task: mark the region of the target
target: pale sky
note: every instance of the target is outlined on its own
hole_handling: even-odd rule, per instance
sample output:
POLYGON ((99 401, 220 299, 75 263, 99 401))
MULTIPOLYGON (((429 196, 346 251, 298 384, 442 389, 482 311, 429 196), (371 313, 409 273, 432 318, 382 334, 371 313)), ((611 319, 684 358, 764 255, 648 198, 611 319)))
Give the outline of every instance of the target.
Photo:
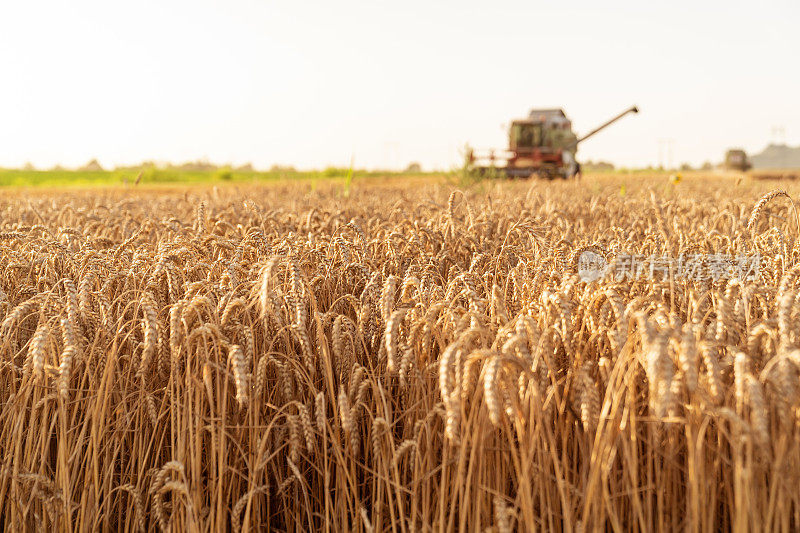
POLYGON ((581 146, 578 160, 605 159, 622 166, 667 163, 666 139, 672 139, 672 163, 720 160, 726 147, 739 146, 756 153, 773 139, 800 145, 800 30, 800 4, 796 1, 752 2, 718 1, 491 2, 463 1, 218 1, 44 1, 0 0, 0 166, 80 165, 95 157, 104 165, 131 164, 147 160, 179 162, 205 158, 217 163, 252 164, 265 168, 275 163, 307 168, 349 164, 352 155, 358 168, 401 168, 413 160, 428 168, 450 168, 460 161, 459 150, 466 142, 481 149, 506 145, 505 124, 536 107, 564 107, 579 135, 635 103, 642 113, 629 116, 581 146), (773 131, 782 126, 783 138, 773 131))

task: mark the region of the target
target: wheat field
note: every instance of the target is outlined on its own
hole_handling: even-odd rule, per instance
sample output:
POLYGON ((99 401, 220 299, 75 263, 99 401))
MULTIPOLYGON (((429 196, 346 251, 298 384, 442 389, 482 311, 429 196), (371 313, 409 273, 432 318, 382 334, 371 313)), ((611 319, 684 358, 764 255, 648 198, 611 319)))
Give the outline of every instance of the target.
POLYGON ((463 186, 427 181, 341 186, 300 184, 162 190, 112 189, 9 193, 0 200, 0 519, 4 530, 245 531, 625 531, 798 530, 800 526, 800 377, 800 225, 790 197, 771 183, 695 178, 671 185, 664 179, 597 179, 581 182, 487 182, 463 186), (691 276, 671 269, 583 280, 581 262, 587 251, 613 270, 627 258, 704 258, 691 276), (757 280, 713 271, 714 257, 760 258, 757 280))

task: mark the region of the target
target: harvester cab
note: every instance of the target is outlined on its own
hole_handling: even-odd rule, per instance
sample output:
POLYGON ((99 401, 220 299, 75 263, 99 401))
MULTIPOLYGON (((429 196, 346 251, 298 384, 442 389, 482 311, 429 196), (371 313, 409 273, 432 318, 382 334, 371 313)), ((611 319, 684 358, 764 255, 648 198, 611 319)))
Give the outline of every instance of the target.
POLYGON ((470 150, 467 155, 469 167, 482 174, 493 172, 510 177, 527 178, 534 175, 551 179, 559 177, 564 179, 574 177, 579 167, 574 157, 578 144, 631 112, 637 113, 638 109, 634 106, 613 118, 581 138, 577 137, 572 130, 570 121, 562 109, 533 109, 527 119, 515 120, 510 124, 508 149, 503 151, 490 150, 479 153, 470 150))
POLYGON ((723 164, 724 168, 744 172, 750 169, 752 165, 745 151, 737 148, 728 150, 725 155, 725 160, 723 164))

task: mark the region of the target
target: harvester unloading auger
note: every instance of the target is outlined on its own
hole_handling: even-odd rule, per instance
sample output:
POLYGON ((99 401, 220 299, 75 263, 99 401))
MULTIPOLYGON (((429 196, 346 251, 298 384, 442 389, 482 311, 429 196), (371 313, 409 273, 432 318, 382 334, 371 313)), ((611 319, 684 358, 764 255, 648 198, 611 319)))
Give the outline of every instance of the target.
POLYGON ((579 166, 575 159, 575 154, 578 144, 607 127, 629 113, 638 113, 638 108, 633 106, 579 138, 572 132, 571 123, 562 109, 532 109, 528 119, 513 121, 509 131, 509 149, 499 151, 491 150, 476 152, 470 149, 467 154, 467 162, 468 168, 482 174, 494 173, 511 177, 528 178, 534 175, 550 179, 558 177, 566 179, 576 176, 579 166))

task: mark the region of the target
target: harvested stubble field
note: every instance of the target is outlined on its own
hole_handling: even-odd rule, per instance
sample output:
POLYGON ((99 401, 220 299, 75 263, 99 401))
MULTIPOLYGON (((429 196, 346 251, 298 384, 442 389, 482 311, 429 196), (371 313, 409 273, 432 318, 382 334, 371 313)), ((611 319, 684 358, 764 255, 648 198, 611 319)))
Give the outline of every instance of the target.
POLYGON ((334 184, 181 190, 8 193, 0 202, 0 455, 0 520, 5 530, 246 530, 311 531, 758 530, 789 531, 800 529, 800 448, 798 425, 800 345, 800 243, 796 216, 786 196, 774 195, 753 208, 771 184, 688 178, 677 186, 646 178, 626 185, 612 178, 572 183, 548 182, 478 184, 461 192, 441 183, 362 185, 345 195, 334 184), (584 282, 575 274, 585 249, 613 261, 624 254, 761 256, 760 280, 645 276, 584 282))

